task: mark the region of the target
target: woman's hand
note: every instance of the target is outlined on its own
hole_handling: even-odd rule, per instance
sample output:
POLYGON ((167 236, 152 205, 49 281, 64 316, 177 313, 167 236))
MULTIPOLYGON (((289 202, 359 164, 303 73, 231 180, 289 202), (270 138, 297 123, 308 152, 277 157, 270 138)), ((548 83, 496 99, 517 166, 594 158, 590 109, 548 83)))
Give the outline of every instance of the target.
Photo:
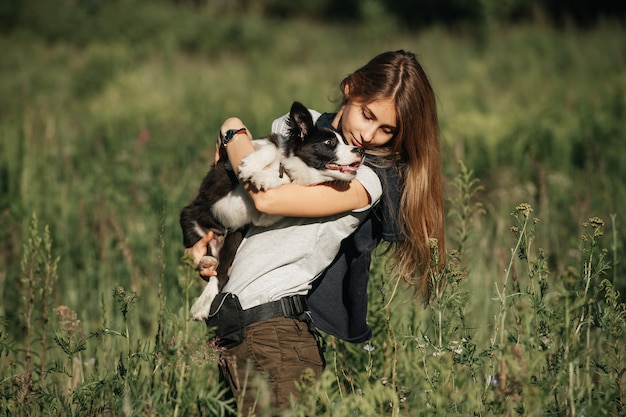
MULTIPOLYGON (((209 232, 208 234, 204 236, 190 248, 185 249, 185 254, 189 254, 192 256, 194 265, 198 265, 203 256, 207 255, 207 248, 210 242, 214 236, 213 232, 209 232)), ((204 277, 216 276, 217 274, 215 268, 203 268, 199 270, 199 274, 204 277)))

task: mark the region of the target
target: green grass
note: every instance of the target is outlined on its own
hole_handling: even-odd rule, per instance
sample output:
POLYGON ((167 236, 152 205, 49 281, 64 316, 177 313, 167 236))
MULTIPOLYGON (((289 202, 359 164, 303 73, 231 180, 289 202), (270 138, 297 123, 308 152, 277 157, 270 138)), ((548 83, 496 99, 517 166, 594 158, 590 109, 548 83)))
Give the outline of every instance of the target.
POLYGON ((194 194, 213 157, 215 135, 222 119, 237 114, 259 136, 267 133, 272 119, 287 112, 293 99, 324 112, 334 110, 340 78, 382 50, 402 48, 416 51, 431 77, 439 100, 449 204, 448 249, 459 256, 445 276, 449 285, 434 304, 422 309, 404 286, 382 270, 383 259, 378 257, 372 273, 369 316, 375 335, 366 348, 329 339, 328 366, 321 381, 308 388, 308 401, 294 408, 293 415, 620 415, 624 410, 624 342, 623 267, 625 187, 626 58, 624 28, 610 23, 589 31, 556 31, 540 25, 497 29, 485 44, 437 29, 410 34, 370 24, 352 28, 297 21, 267 22, 255 16, 232 17, 148 8, 116 22, 129 32, 77 27, 82 43, 59 35, 53 43, 21 31, 0 38, 0 294, 0 405, 1 415, 218 415, 226 405, 219 400, 215 348, 208 345, 205 326, 189 320, 188 307, 202 287, 194 272, 181 262, 182 246, 177 214, 194 194))

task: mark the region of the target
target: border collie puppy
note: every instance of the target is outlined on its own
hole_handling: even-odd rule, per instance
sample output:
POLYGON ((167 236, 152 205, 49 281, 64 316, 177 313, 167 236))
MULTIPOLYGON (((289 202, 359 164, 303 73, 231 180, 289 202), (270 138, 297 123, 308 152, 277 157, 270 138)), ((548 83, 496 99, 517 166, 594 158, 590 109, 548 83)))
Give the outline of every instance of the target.
POLYGON ((259 191, 274 188, 289 182, 310 185, 333 181, 349 181, 355 178, 357 170, 364 158, 362 149, 346 144, 337 132, 315 126, 310 113, 305 106, 298 102, 293 102, 287 122, 288 136, 273 134, 263 139, 253 140, 255 150, 242 160, 239 169, 239 180, 229 166, 226 153, 222 146, 219 160, 206 175, 201 184, 197 197, 181 211, 180 220, 185 248, 189 248, 210 231, 215 235, 209 244, 206 255, 200 260, 199 269, 209 268, 217 270, 217 277, 210 277, 202 294, 191 308, 192 317, 196 320, 207 319, 213 299, 222 289, 228 280, 229 268, 248 225, 268 226, 279 220, 282 216, 259 213, 240 182, 248 182, 259 191))

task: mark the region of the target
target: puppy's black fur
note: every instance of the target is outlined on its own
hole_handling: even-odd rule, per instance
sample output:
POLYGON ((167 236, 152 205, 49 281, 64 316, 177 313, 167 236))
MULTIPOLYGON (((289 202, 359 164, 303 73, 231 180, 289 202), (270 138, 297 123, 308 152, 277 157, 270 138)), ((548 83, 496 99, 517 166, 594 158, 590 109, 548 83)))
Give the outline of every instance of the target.
POLYGON ((186 248, 190 248, 209 231, 214 232, 214 237, 207 249, 207 255, 215 258, 219 262, 216 267, 220 291, 227 281, 229 267, 242 240, 245 227, 229 230, 214 217, 212 210, 213 205, 225 197, 240 185, 238 178, 232 170, 227 168, 228 158, 224 148, 219 148, 220 156, 219 160, 206 175, 201 183, 197 197, 188 205, 182 209, 180 216, 180 223, 183 235, 183 243, 186 248))

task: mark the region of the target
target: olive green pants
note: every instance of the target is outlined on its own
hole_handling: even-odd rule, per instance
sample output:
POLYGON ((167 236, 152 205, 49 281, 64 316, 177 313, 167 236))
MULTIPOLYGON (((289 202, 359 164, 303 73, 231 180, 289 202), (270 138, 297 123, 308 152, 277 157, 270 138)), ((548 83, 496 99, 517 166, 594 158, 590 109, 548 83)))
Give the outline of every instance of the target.
POLYGON ((236 347, 228 349, 222 360, 222 373, 237 400, 239 415, 247 416, 253 413, 257 416, 272 415, 278 411, 288 409, 290 405, 290 398, 292 394, 299 400, 299 394, 296 383, 319 380, 323 369, 323 360, 315 337, 309 330, 307 323, 291 318, 281 317, 266 320, 247 325, 244 341, 236 347))

